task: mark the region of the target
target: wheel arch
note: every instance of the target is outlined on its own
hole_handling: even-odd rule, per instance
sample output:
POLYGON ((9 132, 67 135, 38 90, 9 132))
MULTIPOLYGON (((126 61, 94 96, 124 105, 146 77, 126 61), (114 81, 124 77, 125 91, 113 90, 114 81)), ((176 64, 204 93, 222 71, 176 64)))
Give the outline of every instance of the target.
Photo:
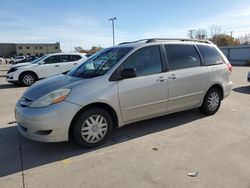
POLYGON ((221 93, 221 97, 222 101, 224 97, 224 92, 223 88, 220 84, 216 83, 211 86, 209 88, 206 92, 206 95, 208 91, 213 88, 217 88, 221 93))
POLYGON ((68 137, 71 138, 72 133, 73 125, 75 121, 80 115, 83 112, 91 108, 101 108, 105 110, 109 113, 110 113, 111 116, 114 124, 114 128, 117 128, 118 126, 118 122, 119 122, 117 114, 113 107, 105 103, 101 102, 95 102, 97 103, 92 103, 85 106, 78 111, 73 118, 70 124, 69 130, 68 133, 68 137))
POLYGON ((30 73, 34 74, 37 80, 39 79, 38 75, 33 71, 27 70, 28 71, 23 71, 23 72, 19 74, 18 79, 18 80, 20 84, 20 80, 21 76, 25 74, 26 73, 30 73))

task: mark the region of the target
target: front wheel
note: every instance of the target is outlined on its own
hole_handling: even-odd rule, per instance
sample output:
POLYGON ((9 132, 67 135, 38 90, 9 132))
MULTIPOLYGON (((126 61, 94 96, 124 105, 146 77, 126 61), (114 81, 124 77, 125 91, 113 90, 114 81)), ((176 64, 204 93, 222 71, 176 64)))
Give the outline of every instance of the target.
POLYGON ((219 89, 214 87, 209 90, 204 98, 202 106, 200 108, 201 112, 206 115, 211 115, 215 114, 218 110, 221 104, 222 95, 219 89))
POLYGON ((35 74, 28 72, 27 73, 23 73, 20 77, 19 83, 24 86, 30 86, 37 81, 35 74))
POLYGON ((106 111, 100 108, 93 108, 82 112, 83 113, 79 115, 75 121, 73 125, 73 130, 72 135, 76 143, 86 148, 91 148, 96 147, 104 143, 108 138, 111 134, 113 130, 113 123, 111 115, 106 111))

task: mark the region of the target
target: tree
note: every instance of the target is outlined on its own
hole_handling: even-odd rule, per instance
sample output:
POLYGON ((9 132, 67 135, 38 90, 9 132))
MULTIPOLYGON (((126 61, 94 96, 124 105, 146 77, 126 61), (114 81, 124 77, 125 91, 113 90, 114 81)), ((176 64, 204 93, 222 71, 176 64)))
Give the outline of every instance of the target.
POLYGON ((195 38, 198 39, 206 39, 207 37, 207 31, 204 29, 197 29, 195 34, 195 38))
POLYGON ((85 50, 81 47, 75 47, 75 51, 80 53, 84 53, 88 55, 91 55, 103 49, 101 46, 92 46, 90 50, 85 50))
POLYGON ((219 34, 215 35, 212 39, 209 39, 218 46, 235 46, 240 44, 240 41, 239 40, 232 37, 228 35, 224 34, 219 34))
POLYGON ((212 40, 214 37, 215 36, 221 33, 221 31, 222 31, 220 26, 218 25, 211 25, 210 28, 210 32, 212 40))
POLYGON ((240 44, 245 45, 250 45, 250 33, 246 34, 245 35, 240 37, 239 40, 240 40, 240 44))
POLYGON ((98 46, 99 47, 95 46, 91 46, 93 47, 88 51, 88 53, 86 54, 91 55, 103 49, 102 47, 98 46))

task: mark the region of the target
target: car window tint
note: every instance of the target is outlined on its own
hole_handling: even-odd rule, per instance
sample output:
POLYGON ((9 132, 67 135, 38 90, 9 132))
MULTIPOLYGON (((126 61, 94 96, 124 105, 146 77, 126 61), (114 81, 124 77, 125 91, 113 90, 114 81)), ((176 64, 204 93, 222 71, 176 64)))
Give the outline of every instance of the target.
POLYGON ((65 62, 70 62, 71 60, 70 55, 62 55, 61 58, 62 60, 60 61, 65 62))
POLYGON ((51 56, 47 58, 44 60, 45 64, 51 64, 60 62, 60 59, 62 59, 58 56, 54 56, 56 55, 52 56, 51 56))
POLYGON ((211 46, 202 45, 198 45, 199 50, 204 60, 206 66, 207 65, 212 65, 224 63, 224 61, 222 57, 216 48, 215 48, 211 46))
POLYGON ((80 60, 81 58, 82 57, 78 55, 74 55, 73 57, 74 61, 80 60))
POLYGON ((136 70, 137 74, 137 76, 142 76, 154 74, 162 72, 162 68, 160 52, 159 46, 152 46, 148 47, 145 47, 141 49, 140 49, 131 55, 122 65, 122 69, 129 68, 133 68, 136 70))
POLYGON ((165 45, 165 47, 167 54, 168 62, 170 70, 174 70, 178 69, 194 67, 199 66, 201 66, 201 61, 199 56, 198 53, 193 45, 165 45))

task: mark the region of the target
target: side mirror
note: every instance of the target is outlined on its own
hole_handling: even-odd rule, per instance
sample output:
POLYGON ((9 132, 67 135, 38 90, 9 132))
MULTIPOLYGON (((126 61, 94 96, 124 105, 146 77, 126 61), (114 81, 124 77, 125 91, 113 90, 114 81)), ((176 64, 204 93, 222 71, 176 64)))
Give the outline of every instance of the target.
POLYGON ((44 61, 42 61, 37 64, 42 65, 44 64, 44 61))
POLYGON ((136 70, 133 68, 125 68, 127 69, 123 69, 120 73, 120 76, 122 79, 133 78, 137 76, 136 70))

